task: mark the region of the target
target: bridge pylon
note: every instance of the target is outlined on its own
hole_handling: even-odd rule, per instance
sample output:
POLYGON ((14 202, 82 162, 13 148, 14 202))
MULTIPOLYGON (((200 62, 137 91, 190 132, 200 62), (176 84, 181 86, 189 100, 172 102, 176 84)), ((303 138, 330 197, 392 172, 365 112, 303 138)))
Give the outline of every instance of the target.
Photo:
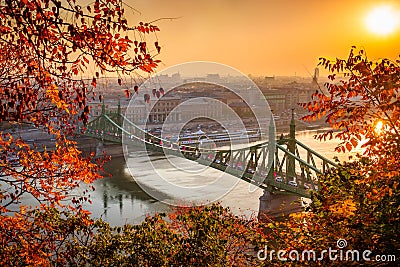
POLYGON ((276 137, 275 136, 275 127, 274 123, 273 114, 271 113, 270 121, 269 126, 268 153, 268 165, 266 165, 270 167, 268 174, 268 179, 272 180, 274 179, 275 169, 274 164, 275 166, 274 158, 276 146, 275 148, 275 141, 274 143, 276 137))
MULTIPOLYGON (((295 129, 296 125, 295 124, 294 113, 294 109, 292 109, 292 116, 290 126, 289 138, 287 143, 287 147, 288 151, 292 153, 294 156, 296 153, 296 144, 295 129)), ((287 179, 293 180, 296 176, 295 167, 295 159, 292 155, 288 155, 288 159, 286 162, 286 175, 287 179)))

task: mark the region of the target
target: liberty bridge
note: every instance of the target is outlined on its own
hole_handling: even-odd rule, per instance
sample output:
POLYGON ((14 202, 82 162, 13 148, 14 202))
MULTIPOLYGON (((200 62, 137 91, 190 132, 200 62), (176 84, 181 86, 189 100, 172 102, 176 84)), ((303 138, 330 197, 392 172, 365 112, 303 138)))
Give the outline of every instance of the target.
MULTIPOLYGON (((184 144, 181 140, 166 139, 152 134, 141 128, 126 117, 121 111, 120 104, 115 112, 107 112, 103 102, 101 114, 87 124, 84 135, 104 141, 116 143, 128 142, 133 145, 144 145, 147 150, 185 158, 198 164, 208 166, 226 173, 252 184, 264 190, 264 195, 260 197, 260 210, 263 200, 267 208, 274 194, 288 194, 300 197, 310 198, 312 191, 318 190, 318 176, 324 173, 327 169, 338 167, 335 163, 295 139, 295 123, 293 111, 289 135, 280 138, 274 142, 263 141, 255 143, 248 143, 246 147, 233 148, 202 146, 203 141, 209 141, 204 139, 184 144)), ((274 140, 274 125, 270 122, 269 140, 274 140)), ((214 142, 219 142, 218 138, 214 142)))

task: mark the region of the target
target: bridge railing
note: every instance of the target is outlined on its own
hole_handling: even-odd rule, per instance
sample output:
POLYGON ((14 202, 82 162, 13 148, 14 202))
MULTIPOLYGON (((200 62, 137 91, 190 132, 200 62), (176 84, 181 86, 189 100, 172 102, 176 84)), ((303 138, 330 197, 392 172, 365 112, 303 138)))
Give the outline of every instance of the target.
POLYGON ((328 169, 332 167, 338 167, 338 165, 332 161, 326 158, 320 154, 306 146, 306 145, 297 140, 296 141, 296 155, 299 157, 304 156, 304 153, 301 153, 301 150, 299 150, 299 147, 302 148, 306 155, 307 161, 308 164, 313 166, 317 168, 317 164, 318 162, 320 166, 321 164, 322 172, 323 173, 328 169))

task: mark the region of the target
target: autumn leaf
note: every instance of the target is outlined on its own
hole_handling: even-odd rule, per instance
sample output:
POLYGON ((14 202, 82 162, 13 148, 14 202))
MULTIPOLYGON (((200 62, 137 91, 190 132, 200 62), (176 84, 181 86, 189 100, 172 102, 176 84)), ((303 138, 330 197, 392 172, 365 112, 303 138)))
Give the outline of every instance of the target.
POLYGON ((129 98, 130 96, 130 92, 127 88, 126 90, 124 90, 126 98, 129 98))
POLYGON ((150 95, 146 93, 145 95, 144 93, 144 100, 146 103, 150 103, 150 95))
MULTIPOLYGON (((100 74, 119 73, 126 75, 134 74, 138 71, 152 72, 158 64, 153 60, 154 52, 147 48, 148 42, 153 43, 157 36, 150 34, 159 30, 157 26, 146 23, 140 24, 142 33, 127 20, 122 2, 97 0, 82 7, 73 1, 43 1, 23 0, 21 1, 3 1, 0 5, 0 51, 1 85, 0 122, 18 123, 38 128, 55 136, 53 146, 45 147, 37 144, 29 145, 20 139, 0 134, 0 162, 3 179, 0 188, 0 228, 9 230, 0 232, 0 238, 3 244, 0 255, 0 266, 6 266, 12 264, 27 266, 39 266, 62 265, 69 254, 60 250, 55 254, 55 247, 77 234, 83 237, 83 233, 68 232, 72 229, 87 229, 92 223, 83 208, 83 203, 90 200, 86 192, 78 198, 71 197, 69 193, 74 191, 81 183, 90 183, 102 177, 99 174, 105 159, 94 159, 90 153, 84 155, 70 138, 76 138, 77 130, 84 128, 90 117, 89 101, 96 99, 95 91, 100 83, 100 74), (26 197, 36 199, 40 207, 18 207, 21 199, 26 197), (130 39, 130 35, 140 38, 140 43, 130 39), (59 213, 65 211, 72 212, 72 217, 59 213), (14 168, 13 161, 17 162, 20 168, 14 168), (71 201, 72 205, 65 205, 66 201, 71 201), (139 48, 136 52, 133 45, 139 48), (89 72, 94 69, 95 75, 89 72), (52 264, 53 258, 57 263, 52 264)), ((101 103, 104 97, 99 94, 98 98, 101 103)), ((139 87, 135 85, 134 90, 138 94, 139 87)), ((123 84, 120 78, 117 83, 123 84)))

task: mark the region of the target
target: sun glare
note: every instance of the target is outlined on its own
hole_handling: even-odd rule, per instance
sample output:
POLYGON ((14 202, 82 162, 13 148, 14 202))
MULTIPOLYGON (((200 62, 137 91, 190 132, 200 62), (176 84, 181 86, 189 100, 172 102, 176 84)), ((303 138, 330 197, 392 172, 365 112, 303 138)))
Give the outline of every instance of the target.
POLYGON ((393 9, 393 7, 386 5, 382 6, 379 6, 370 11, 366 18, 366 24, 369 30, 374 33, 380 35, 386 35, 394 32, 399 26, 400 22, 399 15, 400 17, 400 12, 393 9))
POLYGON ((383 122, 379 120, 376 124, 375 128, 375 132, 378 134, 380 134, 382 130, 383 126, 383 122))

